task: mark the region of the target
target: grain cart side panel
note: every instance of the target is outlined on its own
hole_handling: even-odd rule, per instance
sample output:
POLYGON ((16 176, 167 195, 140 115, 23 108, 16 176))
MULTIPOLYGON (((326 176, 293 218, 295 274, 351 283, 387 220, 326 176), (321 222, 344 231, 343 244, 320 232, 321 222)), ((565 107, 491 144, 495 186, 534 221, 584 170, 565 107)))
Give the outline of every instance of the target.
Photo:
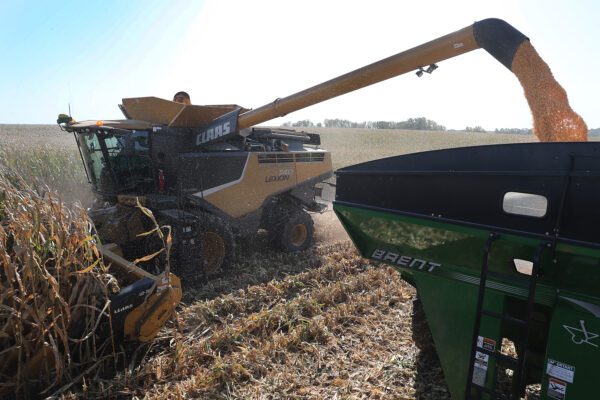
POLYGON ((442 150, 388 158, 344 168, 337 173, 337 188, 334 210, 360 252, 365 257, 390 264, 400 271, 403 278, 417 288, 453 399, 464 398, 472 382, 489 391, 499 387, 494 380, 494 361, 512 363, 513 376, 521 377, 512 388, 520 391, 524 384, 541 383, 543 399, 590 399, 596 396, 598 350, 600 333, 600 246, 595 222, 599 217, 600 144, 590 143, 546 143, 501 145, 442 150), (514 343, 513 360, 499 358, 503 339, 514 343), (477 294, 484 293, 481 312, 476 312, 479 302, 477 294), (487 359, 476 355, 484 350, 491 354, 487 359), (482 322, 475 333, 478 317, 482 322))
MULTIPOLYGON (((424 308, 427 319, 445 375, 446 381, 451 393, 459 393, 463 390, 469 368, 470 342, 474 322, 477 287, 471 284, 451 279, 442 279, 435 275, 417 272, 414 276, 415 284, 424 308)), ((482 355, 477 365, 475 378, 480 385, 490 384, 495 377, 496 369, 496 361, 482 355)), ((490 348, 495 348, 501 345, 501 324, 497 321, 485 321, 480 339, 490 348)), ((497 293, 486 298, 486 308, 498 312, 504 312, 504 296, 497 293)))
MULTIPOLYGON (((450 391, 454 398, 462 398, 468 369, 470 342, 472 334, 479 278, 477 274, 481 264, 481 250, 488 234, 486 230, 454 225, 387 212, 336 204, 334 210, 363 257, 390 264, 400 272, 403 278, 417 288, 450 391)), ((487 281, 491 290, 485 298, 485 308, 498 313, 503 313, 509 308, 511 299, 518 298, 521 303, 527 297, 526 283, 516 275, 512 261, 515 254, 529 255, 535 247, 535 240, 508 236, 503 240, 499 241, 490 260, 490 269, 496 273, 515 274, 511 281, 487 281)), ((481 329, 481 340, 488 346, 499 350, 504 336, 512 339, 514 333, 505 329, 496 320, 484 320, 481 329)), ((480 384, 493 386, 496 366, 494 359, 488 359, 478 364, 476 371, 480 384)), ((551 287, 539 285, 536 301, 547 306, 553 304, 554 293, 551 287)))
POLYGON ((600 299, 587 298, 577 293, 562 291, 553 313, 544 367, 544 378, 542 384, 541 399, 588 399, 590 393, 600 393, 600 385, 598 373, 600 369, 600 299))

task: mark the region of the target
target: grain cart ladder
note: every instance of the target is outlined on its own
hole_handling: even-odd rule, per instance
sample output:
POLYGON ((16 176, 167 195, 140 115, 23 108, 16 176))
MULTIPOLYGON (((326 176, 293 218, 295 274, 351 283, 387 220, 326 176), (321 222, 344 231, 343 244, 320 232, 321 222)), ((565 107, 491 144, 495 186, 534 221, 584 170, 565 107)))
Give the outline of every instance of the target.
MULTIPOLYGON (((551 242, 541 242, 536 249, 533 258, 531 273, 529 277, 526 314, 524 319, 516 318, 506 314, 484 308, 484 301, 488 276, 492 274, 497 278, 510 280, 511 277, 492 273, 488 271, 489 259, 493 243, 500 236, 495 233, 490 233, 483 250, 483 257, 477 302, 471 352, 471 359, 468 376, 466 395, 466 400, 482 398, 482 393, 488 394, 494 399, 519 399, 524 390, 525 380, 524 368, 528 347, 529 334, 534 304, 535 292, 537 281, 540 271, 540 258, 543 251, 551 246, 551 242), (501 353, 501 348, 496 347, 496 343, 501 343, 501 339, 498 334, 493 337, 486 337, 481 335, 481 327, 482 317, 493 318, 515 326, 520 330, 519 341, 519 347, 521 351, 521 356, 513 357, 501 353), (494 359, 497 363, 513 371, 511 383, 510 397, 496 390, 486 387, 487 370, 490 362, 490 358, 494 359)), ((495 376, 492 376, 493 381, 492 386, 496 385, 495 376)))

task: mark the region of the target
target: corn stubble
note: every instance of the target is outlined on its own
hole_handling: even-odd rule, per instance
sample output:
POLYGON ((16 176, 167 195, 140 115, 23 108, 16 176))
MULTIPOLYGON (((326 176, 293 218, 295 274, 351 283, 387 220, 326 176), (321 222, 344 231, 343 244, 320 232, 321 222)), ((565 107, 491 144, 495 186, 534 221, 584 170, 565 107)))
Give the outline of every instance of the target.
POLYGON ((415 293, 394 271, 362 259, 347 240, 335 241, 344 235, 340 232, 329 232, 324 244, 300 254, 286 254, 267 250, 261 243, 226 275, 201 287, 186 289, 186 298, 191 305, 182 307, 176 321, 165 328, 153 344, 129 355, 131 363, 114 374, 98 374, 98 362, 104 363, 119 344, 97 341, 97 324, 110 294, 118 289, 116 283, 100 261, 91 226, 85 213, 76 207, 66 208, 46 189, 42 195, 13 174, 3 170, 0 174, 0 289, 2 294, 0 312, 0 383, 6 394, 17 391, 21 397, 44 397, 56 391, 65 399, 102 398, 306 398, 449 398, 436 357, 424 357, 414 345, 411 330, 411 298, 415 293), (32 386, 27 373, 36 354, 43 354, 49 362, 39 364, 43 385, 32 386))
MULTIPOLYGON (((121 398, 170 399, 194 398, 211 399, 231 398, 248 399, 254 398, 317 399, 338 397, 352 399, 369 398, 440 399, 449 398, 436 355, 425 356, 413 345, 411 327, 411 299, 415 292, 393 270, 382 265, 375 265, 357 255, 351 243, 345 242, 323 245, 294 256, 295 264, 291 256, 263 250, 250 254, 246 262, 237 264, 231 272, 214 283, 206 284, 223 292, 215 297, 211 289, 197 290, 193 304, 181 308, 177 322, 178 330, 164 330, 158 341, 158 349, 138 362, 139 367, 105 382, 97 382, 98 387, 111 388, 102 392, 102 396, 121 398), (251 274, 258 270, 275 279, 249 284, 251 274), (278 267, 286 268, 290 275, 277 276, 278 267)), ((89 388, 86 396, 100 395, 96 388, 89 388)), ((82 398, 82 393, 73 391, 66 398, 82 398)))
POLYGON ((82 370, 99 361, 102 354, 113 350, 111 341, 99 342, 95 334, 102 314, 107 312, 108 296, 118 289, 117 283, 102 264, 90 222, 83 209, 66 207, 48 192, 43 195, 30 187, 18 176, 0 165, 0 397, 11 393, 18 397, 27 397, 42 389, 50 390, 67 381, 82 370))

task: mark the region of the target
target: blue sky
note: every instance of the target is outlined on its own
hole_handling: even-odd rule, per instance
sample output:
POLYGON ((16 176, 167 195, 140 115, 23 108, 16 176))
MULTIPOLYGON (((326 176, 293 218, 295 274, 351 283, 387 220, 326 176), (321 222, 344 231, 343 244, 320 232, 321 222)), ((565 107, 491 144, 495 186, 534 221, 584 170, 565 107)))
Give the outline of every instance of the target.
POLYGON ((202 3, 153 1, 24 1, 0 0, 0 50, 3 57, 3 72, 0 76, 0 85, 3 89, 0 98, 0 123, 51 123, 58 112, 64 112, 71 101, 74 113, 79 109, 106 111, 108 107, 115 108, 119 98, 152 93, 153 81, 166 78, 163 74, 172 72, 173 55, 178 49, 177 38, 182 37, 201 9, 202 3))
MULTIPOLYGON (((369 0, 365 1, 210 0, 206 1, 28 1, 0 0, 0 53, 3 59, 0 77, 0 123, 53 123, 58 113, 66 111, 69 102, 75 119, 121 118, 117 105, 122 97, 155 96, 169 98, 178 90, 189 91, 195 104, 236 103, 253 108, 466 26, 486 17, 504 18, 527 35, 567 91, 573 108, 582 115, 591 128, 600 127, 600 117, 596 100, 600 92, 600 46, 596 40, 600 35, 600 3, 592 1, 534 0, 475 1, 469 0, 414 2, 369 0)), ((513 75, 483 51, 477 51, 443 63, 434 74, 420 79, 408 74, 309 108, 271 122, 276 123, 307 118, 317 121, 327 118, 344 118, 354 120, 397 120, 425 116, 451 128, 480 125, 488 129, 500 127, 531 127, 531 118, 519 84, 513 75)))

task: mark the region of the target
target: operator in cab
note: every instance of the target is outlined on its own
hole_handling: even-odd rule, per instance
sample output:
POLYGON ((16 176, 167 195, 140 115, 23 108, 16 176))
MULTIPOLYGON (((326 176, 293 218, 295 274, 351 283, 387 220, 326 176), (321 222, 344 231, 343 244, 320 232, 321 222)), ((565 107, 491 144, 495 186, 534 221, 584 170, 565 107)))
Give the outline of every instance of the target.
POLYGON ((191 105, 191 101, 190 97, 188 93, 184 91, 179 91, 174 95, 173 100, 175 102, 187 105, 191 105))

